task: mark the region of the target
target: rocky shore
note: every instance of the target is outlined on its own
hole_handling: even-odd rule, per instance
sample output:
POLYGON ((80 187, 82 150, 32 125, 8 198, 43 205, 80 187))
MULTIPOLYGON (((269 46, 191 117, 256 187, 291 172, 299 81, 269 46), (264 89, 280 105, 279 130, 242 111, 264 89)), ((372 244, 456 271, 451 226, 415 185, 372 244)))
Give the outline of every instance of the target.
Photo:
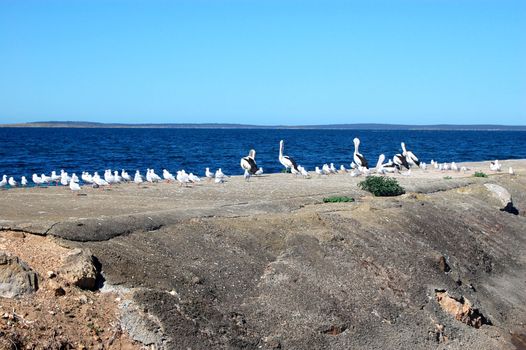
POLYGON ((471 169, 466 173, 415 170, 411 176, 396 175, 406 194, 396 197, 373 197, 356 186, 364 178, 354 178, 346 174, 300 179, 288 174, 270 174, 245 182, 242 177, 230 177, 225 184, 203 183, 189 189, 166 183, 147 185, 124 184, 105 189, 85 188, 79 195, 61 187, 0 190, 0 348, 96 348, 139 349, 145 347, 172 349, 446 349, 526 349, 526 160, 503 161, 515 169, 515 174, 489 172, 488 162, 464 164, 471 169), (324 204, 323 199, 332 196, 354 197, 354 202, 324 204), (473 177, 476 170, 487 172, 488 178, 473 177))

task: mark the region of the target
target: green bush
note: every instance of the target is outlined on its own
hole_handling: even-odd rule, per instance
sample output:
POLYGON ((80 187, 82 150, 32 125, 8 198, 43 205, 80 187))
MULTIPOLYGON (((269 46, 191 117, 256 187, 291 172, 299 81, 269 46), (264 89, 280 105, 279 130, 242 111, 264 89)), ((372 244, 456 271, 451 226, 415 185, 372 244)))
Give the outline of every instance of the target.
POLYGON ((473 176, 476 177, 482 177, 484 178, 489 176, 483 172, 475 172, 473 176))
POLYGON ((326 203, 330 203, 349 202, 354 202, 354 198, 345 196, 331 196, 333 197, 323 198, 323 202, 326 203))
POLYGON ((447 180, 451 180, 453 178, 450 176, 444 176, 443 179, 447 180))
POLYGON ((370 192, 375 196, 397 196, 405 193, 405 191, 398 183, 396 179, 392 178, 376 176, 370 176, 358 184, 359 187, 364 190, 370 192))

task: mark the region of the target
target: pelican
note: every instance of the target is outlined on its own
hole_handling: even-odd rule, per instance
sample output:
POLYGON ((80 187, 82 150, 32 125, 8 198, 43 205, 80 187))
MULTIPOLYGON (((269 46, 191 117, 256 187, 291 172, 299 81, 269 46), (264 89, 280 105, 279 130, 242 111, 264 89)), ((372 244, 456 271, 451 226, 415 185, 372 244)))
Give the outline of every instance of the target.
POLYGON ((295 173, 295 174, 299 173, 299 171, 297 167, 297 163, 295 162, 293 158, 289 157, 290 156, 283 155, 284 141, 280 140, 279 156, 279 160, 282 165, 287 169, 291 168, 291 172, 295 173), (293 168, 294 170, 296 172, 293 172, 293 168))
MULTIPOLYGON (((244 172, 244 177, 245 181, 249 181, 251 176, 251 172, 247 169, 245 169, 244 172)), ((243 157, 242 159, 242 164, 243 162, 243 157)), ((243 164, 241 165, 242 167, 243 169, 243 164)))
POLYGON ((18 183, 15 181, 13 177, 9 177, 8 184, 12 187, 17 187, 18 183))
POLYGON ((353 139, 354 145, 354 149, 353 160, 356 165, 357 165, 359 170, 361 171, 360 167, 361 168, 369 169, 368 168, 368 163, 366 159, 363 155, 359 153, 359 149, 360 141, 357 137, 353 139))
POLYGON ((21 184, 23 187, 27 186, 28 182, 25 176, 22 176, 21 179, 21 184))
POLYGON ((382 153, 379 157, 375 168, 376 172, 381 174, 385 173, 385 170, 383 168, 383 163, 385 159, 385 155, 383 154, 382 153))
POLYGON ((255 159, 256 151, 252 148, 249 152, 248 156, 241 158, 240 163, 240 165, 243 170, 247 170, 251 173, 249 174, 252 175, 256 173, 258 169, 256 163, 255 159))
POLYGON ((260 167, 256 172, 255 175, 258 176, 263 174, 263 168, 260 167))
POLYGON ((143 183, 143 179, 142 175, 141 175, 139 170, 136 170, 136 172, 134 178, 134 183, 139 184, 143 183))
POLYGON ((402 166, 409 170, 410 166, 407 161, 407 158, 401 154, 396 154, 393 158, 393 162, 398 169, 399 170, 400 170, 402 166))
POLYGON ((7 177, 6 175, 3 175, 2 180, 0 182, 0 187, 4 187, 6 186, 8 182, 7 177))
POLYGON ((401 142, 401 146, 403 151, 402 155, 406 157, 407 162, 410 166, 414 165, 419 166, 420 164, 420 162, 416 156, 411 151, 407 151, 406 148, 405 143, 403 142, 401 142))

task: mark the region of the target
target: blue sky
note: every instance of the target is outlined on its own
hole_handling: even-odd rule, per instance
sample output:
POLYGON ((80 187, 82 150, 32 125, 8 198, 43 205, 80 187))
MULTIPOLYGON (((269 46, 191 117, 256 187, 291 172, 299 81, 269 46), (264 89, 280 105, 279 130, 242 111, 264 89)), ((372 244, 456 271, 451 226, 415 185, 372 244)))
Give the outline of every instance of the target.
POLYGON ((481 123, 526 125, 526 0, 416 0, 320 1, 296 0, 86 1, 10 1, 0 0, 0 123, 46 120, 77 120, 107 122, 200 122, 269 124, 389 123, 430 124, 439 123, 470 124, 481 123))

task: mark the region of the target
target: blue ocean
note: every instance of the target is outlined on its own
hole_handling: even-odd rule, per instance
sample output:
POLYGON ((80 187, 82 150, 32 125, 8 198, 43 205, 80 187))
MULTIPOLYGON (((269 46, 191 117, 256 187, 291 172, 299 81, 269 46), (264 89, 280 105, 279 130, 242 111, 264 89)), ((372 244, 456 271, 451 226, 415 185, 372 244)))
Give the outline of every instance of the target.
POLYGON ((400 142, 404 141, 409 149, 423 161, 428 162, 432 159, 442 162, 452 162, 526 158, 526 131, 424 131, 374 130, 312 130, 290 129, 143 129, 121 128, 0 128, 0 176, 4 174, 18 178, 24 174, 29 180, 32 173, 49 173, 53 170, 63 169, 70 173, 92 172, 107 169, 134 171, 138 168, 143 173, 146 168, 154 168, 159 175, 164 167, 172 172, 182 169, 202 176, 206 166, 214 170, 220 167, 226 175, 241 175, 242 171, 239 165, 240 160, 252 147, 257 151, 256 158, 258 166, 264 168, 265 173, 281 172, 282 167, 278 160, 279 140, 285 140, 285 154, 293 158, 308 170, 313 170, 315 166, 332 162, 338 167, 343 163, 347 168, 352 160, 354 136, 361 139, 360 152, 374 165, 382 152, 389 158, 401 151, 400 142))

